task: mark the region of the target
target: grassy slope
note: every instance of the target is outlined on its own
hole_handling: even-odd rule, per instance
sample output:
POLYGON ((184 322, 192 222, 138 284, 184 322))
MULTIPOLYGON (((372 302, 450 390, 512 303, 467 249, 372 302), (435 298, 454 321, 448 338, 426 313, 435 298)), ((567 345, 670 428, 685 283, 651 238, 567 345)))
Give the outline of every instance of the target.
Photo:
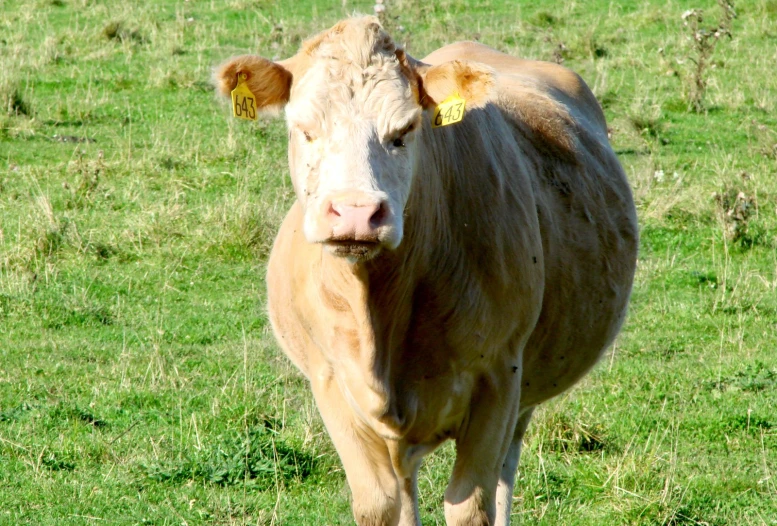
MULTIPOLYGON (((273 344, 263 307, 263 268, 274 231, 292 197, 286 173, 283 124, 279 121, 235 123, 207 87, 210 68, 227 56, 248 51, 285 57, 308 35, 354 9, 368 12, 370 3, 249 1, 156 3, 0 0, 0 381, 0 524, 89 524, 101 518, 117 524, 229 523, 350 524, 345 480, 304 383, 273 344)), ((722 41, 713 58, 705 115, 687 112, 682 78, 690 57, 680 14, 691 6, 716 11, 711 2, 546 3, 450 0, 436 3, 389 0, 389 26, 417 57, 452 39, 474 39, 526 57, 551 60, 555 53, 589 82, 605 107, 616 147, 634 185, 643 229, 643 246, 630 319, 610 356, 576 390, 547 405, 536 418, 527 441, 514 511, 524 524, 773 524, 777 513, 777 355, 777 149, 775 52, 777 3, 765 0, 739 5, 733 41, 722 41), (734 198, 740 192, 757 204, 738 240, 726 238, 728 208, 712 198, 714 192, 734 198)), ((424 523, 442 523, 442 496, 453 453, 448 446, 425 463, 421 478, 424 523)))

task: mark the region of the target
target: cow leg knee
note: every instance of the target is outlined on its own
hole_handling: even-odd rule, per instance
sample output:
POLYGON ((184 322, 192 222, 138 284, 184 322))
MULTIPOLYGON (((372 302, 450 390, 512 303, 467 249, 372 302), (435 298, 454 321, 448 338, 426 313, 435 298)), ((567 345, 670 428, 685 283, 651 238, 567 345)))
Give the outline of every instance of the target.
POLYGON ((494 524, 495 512, 495 487, 486 487, 473 480, 461 480, 456 483, 452 481, 445 492, 445 509, 446 525, 451 526, 490 526, 494 524))
POLYGON ((372 491, 368 493, 360 494, 355 493, 352 486, 353 503, 352 501, 352 510, 355 522, 360 526, 398 526, 400 523, 400 508, 398 500, 395 495, 389 495, 381 491, 372 491))
POLYGON ((534 406, 522 411, 517 424, 513 438, 503 465, 496 494, 496 526, 509 526, 515 477, 520 457, 522 445, 522 441, 533 413, 534 406))
POLYGON ((399 526, 401 513, 401 498, 398 484, 393 472, 386 469, 386 465, 374 458, 376 451, 372 451, 370 456, 363 459, 354 458, 353 452, 346 457, 341 454, 352 496, 352 511, 356 524, 360 526, 399 526))
POLYGON ((384 445, 379 440, 368 444, 362 443, 346 443, 341 435, 335 439, 335 433, 330 432, 346 471, 346 476, 352 495, 352 509, 355 521, 360 526, 399 526, 402 509, 402 501, 399 483, 391 467, 389 457, 384 445), (365 445, 369 450, 368 454, 364 451, 365 445))

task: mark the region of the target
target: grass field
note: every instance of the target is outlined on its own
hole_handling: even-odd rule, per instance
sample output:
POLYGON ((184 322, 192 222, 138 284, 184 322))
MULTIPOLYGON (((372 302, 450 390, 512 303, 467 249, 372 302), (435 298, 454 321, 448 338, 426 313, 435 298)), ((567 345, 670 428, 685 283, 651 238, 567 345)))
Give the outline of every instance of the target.
MULTIPOLYGON (((372 1, 166 0, 155 2, 71 0, 0 0, 0 525, 139 524, 352 524, 345 478, 303 379, 274 344, 264 308, 264 268, 275 231, 293 198, 287 173, 283 119, 238 123, 208 85, 212 67, 231 55, 250 51, 281 59, 295 52, 301 40, 353 11, 372 12, 372 1)), ((527 525, 777 525, 777 7, 777 0, 755 0, 737 4, 730 38, 720 38, 704 72, 703 111, 692 111, 689 102, 697 54, 682 16, 687 9, 704 8, 703 27, 714 26, 722 10, 712 1, 536 2, 493 0, 387 0, 387 26, 416 58, 453 39, 474 39, 523 57, 559 61, 582 74, 602 103, 612 130, 612 140, 633 185, 642 229, 641 254, 629 320, 608 357, 574 390, 542 407, 528 432, 513 508, 515 522, 527 525)), ((423 524, 444 524, 441 502, 454 451, 448 445, 427 460, 420 475, 423 524)))

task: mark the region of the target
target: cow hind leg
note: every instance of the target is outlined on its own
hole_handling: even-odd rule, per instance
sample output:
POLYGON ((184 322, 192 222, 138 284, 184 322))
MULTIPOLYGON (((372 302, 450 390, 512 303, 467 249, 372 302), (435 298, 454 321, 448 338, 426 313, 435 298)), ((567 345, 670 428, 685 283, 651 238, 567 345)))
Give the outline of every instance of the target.
POLYGON ((401 507, 399 526, 420 526, 421 524, 417 501, 417 472, 411 476, 402 480, 402 487, 400 491, 401 507))
POLYGON ((408 450, 407 445, 394 440, 387 440, 386 442, 394 469, 395 474, 399 487, 400 511, 399 526, 421 526, 418 506, 417 477, 423 455, 418 454, 418 449, 411 446, 408 450))
POLYGON ((515 478, 522 448, 522 441, 534 411, 534 406, 522 411, 516 426, 512 441, 503 464, 496 495, 496 505, 497 509, 495 526, 509 526, 511 513, 512 500, 515 478))

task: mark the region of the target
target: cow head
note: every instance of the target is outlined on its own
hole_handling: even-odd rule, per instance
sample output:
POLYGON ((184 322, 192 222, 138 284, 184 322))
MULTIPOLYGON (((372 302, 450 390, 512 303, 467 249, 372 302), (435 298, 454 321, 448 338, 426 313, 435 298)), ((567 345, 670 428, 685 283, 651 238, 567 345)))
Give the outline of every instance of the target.
POLYGON ((298 199, 304 210, 304 235, 310 243, 322 243, 330 253, 357 261, 374 257, 383 249, 395 250, 403 239, 403 217, 412 186, 419 146, 425 112, 456 91, 466 99, 468 109, 483 104, 493 83, 492 73, 486 66, 458 61, 432 66, 415 61, 396 46, 374 17, 347 19, 306 42, 298 54, 284 61, 274 62, 255 56, 242 56, 231 59, 217 69, 215 79, 219 91, 226 96, 235 88, 239 75, 244 75, 261 111, 284 108, 289 132, 289 162, 292 181, 298 199))

